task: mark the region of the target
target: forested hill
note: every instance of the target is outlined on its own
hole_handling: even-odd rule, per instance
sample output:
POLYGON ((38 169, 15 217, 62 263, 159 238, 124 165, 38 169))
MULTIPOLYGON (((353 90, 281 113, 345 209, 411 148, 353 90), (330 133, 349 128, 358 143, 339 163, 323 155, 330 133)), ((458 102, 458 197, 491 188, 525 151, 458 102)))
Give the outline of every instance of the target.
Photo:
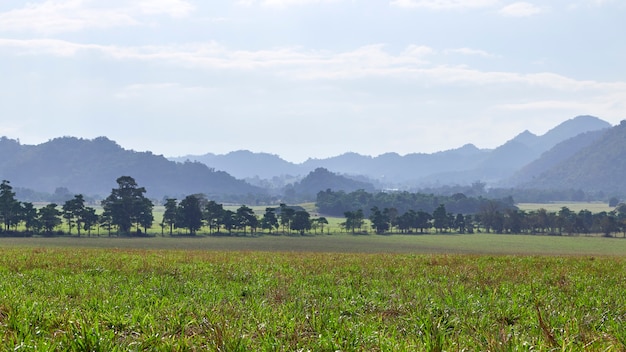
POLYGON ((263 194, 264 190, 237 179, 225 172, 214 170, 199 162, 177 163, 150 152, 138 152, 124 149, 114 142, 104 137, 99 137, 92 140, 69 137, 57 138, 38 145, 22 145, 17 141, 2 137, 0 141, 0 178, 9 180, 13 186, 27 188, 42 192, 53 192, 56 188, 64 187, 74 193, 81 193, 86 195, 107 196, 116 185, 115 180, 122 175, 132 176, 140 186, 146 188, 149 197, 160 198, 166 195, 174 197, 197 193, 203 193, 216 199, 221 199, 225 196, 255 194, 263 194))
POLYGON ((364 190, 372 193, 376 188, 370 183, 364 182, 356 180, 340 175, 333 173, 323 168, 318 168, 310 173, 299 182, 297 182, 285 192, 287 196, 295 201, 302 200, 315 199, 318 192, 330 189, 337 191, 352 192, 358 190, 364 190))
POLYGON ((501 185, 509 186, 513 186, 521 184, 527 184, 533 181, 538 176, 549 170, 556 165, 566 160, 585 148, 597 142, 606 132, 609 128, 605 129, 583 133, 575 137, 571 138, 556 145, 555 147, 544 153, 537 159, 522 168, 507 180, 503 181, 501 185))
POLYGON ((549 169, 526 184, 526 187, 550 189, 581 189, 607 192, 611 194, 626 194, 626 183, 623 178, 626 173, 626 121, 622 121, 621 124, 606 131, 598 139, 597 137, 587 146, 581 149, 573 155, 555 164, 549 169))

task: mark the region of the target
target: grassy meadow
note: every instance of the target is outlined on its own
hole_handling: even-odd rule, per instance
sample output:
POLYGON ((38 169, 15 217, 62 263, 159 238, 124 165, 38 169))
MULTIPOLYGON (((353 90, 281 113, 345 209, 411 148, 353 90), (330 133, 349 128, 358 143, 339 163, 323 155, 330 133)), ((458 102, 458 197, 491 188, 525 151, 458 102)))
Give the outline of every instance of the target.
POLYGON ((47 351, 207 350, 212 351, 321 351, 566 350, 623 350, 626 346, 626 295, 626 260, 617 257, 571 256, 516 256, 421 254, 390 254, 182 250, 160 250, 30 247, 2 247, 0 257, 0 349, 8 350, 47 351))
MULTIPOLYGON (((481 234, 465 235, 353 235, 337 231, 340 218, 329 218, 333 235, 289 236, 262 235, 253 237, 223 236, 172 237, 156 235, 161 229, 152 228, 156 237, 0 237, 0 350, 29 351, 465 351, 563 350, 626 351, 626 240, 620 238, 481 234)), ((159 223, 162 212, 155 208, 155 220, 159 223)), ((259 216, 265 209, 254 209, 259 216)))
POLYGON ((283 351, 308 350, 316 351, 497 350, 625 350, 626 346, 626 256, 626 240, 612 238, 493 235, 354 236, 348 234, 305 237, 265 236, 257 238, 217 237, 181 238, 160 237, 152 238, 1 238, 0 246, 0 349, 36 351, 116 351, 136 350, 283 351))
POLYGON ((611 211, 615 209, 614 207, 609 207, 608 202, 551 202, 549 203, 521 203, 515 204, 522 210, 528 211, 537 210, 542 208, 550 212, 556 212, 561 211, 562 207, 566 207, 574 212, 578 212, 582 210, 588 210, 593 213, 597 213, 605 211, 607 212, 611 211))

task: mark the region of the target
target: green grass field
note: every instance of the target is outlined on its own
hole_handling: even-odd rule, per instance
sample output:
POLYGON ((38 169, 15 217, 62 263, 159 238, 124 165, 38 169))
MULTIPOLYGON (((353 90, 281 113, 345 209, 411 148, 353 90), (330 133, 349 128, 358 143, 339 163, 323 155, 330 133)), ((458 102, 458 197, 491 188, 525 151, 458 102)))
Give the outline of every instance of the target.
MULTIPOLYGON (((352 351, 465 351, 564 350, 619 351, 626 349, 626 240, 621 238, 479 234, 467 235, 356 235, 337 233, 330 235, 304 236, 210 237, 52 237, 0 238, 0 350, 29 351, 352 351)), ((331 225, 343 220, 334 218, 331 225)))
POLYGON ((0 238, 0 247, 50 248, 156 249, 164 249, 226 251, 311 252, 435 254, 474 254, 497 255, 575 255, 620 256, 626 255, 626 241, 622 238, 517 235, 477 234, 471 235, 361 235, 338 234, 334 235, 302 236, 272 236, 268 235, 257 237, 202 236, 194 237, 149 237, 145 238, 107 237, 54 237, 0 238))
POLYGON ((552 256, 441 255, 233 251, 149 250, 30 247, 23 244, 0 249, 0 349, 36 351, 194 351, 336 351, 553 350, 579 350, 616 351, 626 349, 626 262, 623 257, 552 256))
POLYGON ((614 210, 614 207, 609 207, 607 202, 553 202, 549 203, 520 203, 516 205, 522 210, 530 211, 535 210, 542 208, 550 212, 556 212, 561 211, 562 207, 566 207, 575 212, 579 212, 581 210, 588 210, 593 213, 606 212, 614 210))

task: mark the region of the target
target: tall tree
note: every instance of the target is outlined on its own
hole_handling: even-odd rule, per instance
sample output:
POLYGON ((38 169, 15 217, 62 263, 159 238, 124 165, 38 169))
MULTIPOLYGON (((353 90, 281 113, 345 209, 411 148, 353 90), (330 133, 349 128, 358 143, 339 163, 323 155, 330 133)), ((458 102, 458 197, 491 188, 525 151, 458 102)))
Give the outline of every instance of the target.
POLYGON ((237 227, 243 229, 245 235, 247 227, 251 227, 251 233, 255 227, 258 226, 258 220, 252 209, 244 205, 238 208, 235 215, 236 219, 237 227))
POLYGON ((433 226, 431 226, 432 215, 429 213, 422 210, 418 210, 416 214, 415 223, 415 227, 419 229, 420 229, 420 233, 424 233, 424 231, 429 229, 433 226))
POLYGON ((444 229, 448 228, 449 224, 448 223, 448 218, 446 209, 444 205, 440 204, 435 210, 433 213, 433 225, 437 230, 437 232, 443 232, 444 229))
POLYGON ((16 200, 15 195, 9 181, 3 180, 0 186, 0 219, 4 225, 4 231, 9 231, 12 225, 14 225, 19 222, 19 202, 16 200))
POLYGON ((37 227, 38 223, 37 222, 37 210, 32 203, 28 202, 22 203, 22 216, 25 226, 26 231, 29 232, 37 227))
POLYGON ((304 232, 311 229, 310 215, 307 211, 299 210, 294 213, 293 221, 291 223, 291 229, 295 231, 299 231, 300 235, 304 235, 304 232))
POLYGON ((459 213, 460 214, 457 214, 454 220, 454 226, 460 234, 465 234, 466 230, 466 226, 465 219, 464 215, 459 213))
POLYGON ((329 224, 327 218, 322 216, 312 220, 316 225, 320 227, 320 230, 323 235, 324 232, 324 226, 329 224))
POLYGON ((369 218, 371 222, 373 228, 377 234, 382 234, 389 230, 390 219, 387 214, 389 213, 387 208, 382 211, 377 207, 375 205, 371 210, 370 216, 369 218))
POLYGON ((226 230, 228 230, 229 234, 233 234, 232 233, 233 228, 235 228, 237 224, 236 219, 235 212, 225 209, 222 213, 222 218, 220 221, 226 230))
POLYGON ((78 194, 72 199, 65 201, 62 207, 62 213, 68 224, 70 235, 72 232, 72 228, 76 225, 79 238, 81 234, 81 228, 83 224, 83 213, 85 210, 85 203, 83 194, 78 194))
POLYGON ((344 215, 346 219, 345 223, 344 227, 345 225, 346 230, 350 229, 353 234, 356 232, 356 229, 361 229, 363 225, 364 221, 363 222, 364 216, 362 209, 358 209, 357 211, 350 211, 344 212, 344 215))
POLYGON ((152 213, 153 205, 152 201, 144 197, 141 202, 137 219, 137 231, 139 234, 139 225, 144 229, 144 234, 147 234, 148 229, 152 227, 154 220, 153 211, 152 213))
POLYGON ((57 209, 57 204, 51 203, 39 209, 38 214, 40 224, 46 234, 50 234, 54 229, 56 227, 62 223, 60 216, 61 215, 61 211, 57 209))
POLYGON ((152 215, 153 203, 143 195, 147 192, 144 187, 139 187, 134 179, 129 176, 122 176, 117 179, 118 188, 112 189, 111 193, 107 198, 102 201, 104 211, 110 213, 112 224, 116 226, 121 233, 126 234, 130 234, 131 227, 135 224, 146 226, 148 220, 152 215))
POLYGON ((173 234, 173 229, 176 223, 178 210, 177 200, 173 198, 168 198, 164 205, 165 209, 162 220, 162 224, 163 226, 167 225, 169 228, 169 235, 172 236, 173 234))
POLYGON ((290 229, 291 229, 291 223, 295 214, 295 210, 292 208, 281 202, 280 207, 280 211, 279 215, 280 219, 280 223, 283 229, 283 233, 285 233, 285 228, 290 229))
POLYGON ((196 235, 197 232, 202 226, 203 215, 201 210, 199 198, 194 195, 189 195, 183 199, 180 203, 178 207, 179 218, 179 222, 176 226, 187 229, 191 235, 196 235))
POLYGON ((110 211, 105 209, 101 215, 99 217, 98 222, 99 228, 103 228, 102 227, 106 229, 109 237, 111 236, 112 232, 113 222, 112 218, 111 213, 110 211))
POLYGON ((99 216, 97 214, 95 209, 91 207, 85 207, 81 215, 83 227, 88 233, 88 236, 91 236, 91 231, 95 225, 97 225, 99 220, 99 216))
POLYGON ((415 219, 417 215, 415 211, 413 210, 408 210, 408 211, 398 217, 397 221, 397 225, 398 227, 403 233, 410 232, 412 228, 413 228, 415 223, 415 219))
POLYGON ((220 228, 223 223, 224 215, 224 209, 222 204, 219 204, 212 200, 208 201, 204 207, 204 218, 206 222, 209 227, 209 234, 215 229, 218 233, 220 230, 220 228))
POLYGON ((267 207, 261 221, 261 228, 264 229, 268 230, 271 235, 273 229, 277 229, 279 228, 279 224, 278 219, 275 212, 275 208, 267 207))

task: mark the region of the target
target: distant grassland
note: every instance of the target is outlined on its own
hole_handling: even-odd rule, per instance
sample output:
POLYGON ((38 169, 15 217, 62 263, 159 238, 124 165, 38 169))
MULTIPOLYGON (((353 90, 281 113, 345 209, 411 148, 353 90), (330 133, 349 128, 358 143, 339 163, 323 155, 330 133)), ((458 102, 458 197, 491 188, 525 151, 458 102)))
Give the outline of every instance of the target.
POLYGON ((551 202, 549 203, 520 203, 516 205, 521 209, 528 211, 537 210, 542 208, 550 212, 556 212, 560 211, 564 206, 575 212, 579 212, 581 210, 588 210, 593 213, 597 213, 605 211, 611 211, 615 209, 608 206, 608 203, 604 202, 551 202))
POLYGON ((226 351, 449 351, 574 350, 618 351, 626 349, 626 262, 625 258, 580 256, 566 257, 384 254, 223 251, 34 248, 27 247, 0 248, 0 349, 39 351, 176 351, 193 350, 226 351))
POLYGON ((454 235, 450 234, 440 235, 353 235, 343 234, 308 236, 279 236, 267 235, 255 237, 234 236, 162 237, 133 238, 119 237, 60 237, 0 238, 0 247, 51 248, 98 248, 121 249, 167 249, 229 251, 303 252, 366 253, 445 254, 523 255, 559 255, 626 256, 626 241, 622 238, 522 235, 480 234, 466 235, 454 235))

